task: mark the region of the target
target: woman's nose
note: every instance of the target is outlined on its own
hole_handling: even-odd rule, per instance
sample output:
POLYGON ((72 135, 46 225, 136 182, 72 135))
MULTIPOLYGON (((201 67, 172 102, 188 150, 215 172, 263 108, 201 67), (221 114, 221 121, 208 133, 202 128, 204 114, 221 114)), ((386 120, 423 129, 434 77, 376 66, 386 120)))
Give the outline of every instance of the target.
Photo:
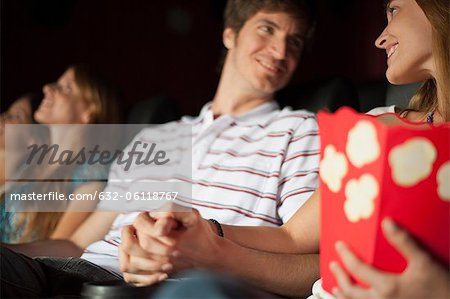
POLYGON ((46 94, 47 94, 54 91, 56 86, 56 83, 48 83, 43 86, 43 93, 46 94))
POLYGON ((387 26, 380 35, 375 41, 375 45, 377 48, 384 49, 386 45, 385 46, 387 39, 388 34, 387 31, 387 26))

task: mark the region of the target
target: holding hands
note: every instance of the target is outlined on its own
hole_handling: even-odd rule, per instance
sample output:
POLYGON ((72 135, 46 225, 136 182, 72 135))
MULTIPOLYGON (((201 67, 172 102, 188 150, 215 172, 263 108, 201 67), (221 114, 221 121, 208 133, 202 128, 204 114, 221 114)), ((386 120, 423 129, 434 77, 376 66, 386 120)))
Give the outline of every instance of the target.
POLYGON ((195 267, 214 267, 219 255, 220 245, 220 239, 217 235, 215 226, 202 218, 196 209, 191 212, 144 212, 140 214, 132 225, 125 226, 122 231, 122 241, 119 248, 120 256, 120 265, 125 281, 140 286, 150 285, 166 279, 171 272, 175 272, 195 267))
POLYGON ((400 228, 391 219, 385 219, 382 224, 384 233, 388 241, 406 258, 408 265, 404 272, 399 274, 394 274, 381 271, 374 268, 366 264, 356 257, 344 243, 340 242, 336 242, 336 249, 341 259, 345 266, 352 275, 358 277, 372 287, 368 289, 363 288, 352 283, 348 274, 335 262, 330 263, 330 267, 340 287, 333 290, 333 294, 338 298, 397 298, 450 298, 450 282, 449 269, 447 269, 436 261, 426 252, 420 248, 406 231, 400 228))

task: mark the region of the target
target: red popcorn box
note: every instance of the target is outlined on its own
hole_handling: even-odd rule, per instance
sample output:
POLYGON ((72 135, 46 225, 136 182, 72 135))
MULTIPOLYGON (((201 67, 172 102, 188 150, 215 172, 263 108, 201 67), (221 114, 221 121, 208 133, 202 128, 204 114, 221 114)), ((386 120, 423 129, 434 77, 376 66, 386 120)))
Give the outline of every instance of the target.
MULTIPOLYGON (((407 266, 405 258, 387 242, 382 232, 381 223, 384 218, 389 217, 407 230, 426 249, 444 264, 449 264, 450 190, 450 123, 434 126, 424 123, 411 123, 392 113, 375 116, 360 114, 348 108, 342 108, 334 114, 319 112, 318 117, 321 139, 320 183, 321 191, 321 224, 320 233, 321 273, 324 289, 329 292, 337 285, 334 277, 329 269, 329 262, 336 261, 343 266, 335 250, 335 243, 339 240, 343 240, 361 260, 379 269, 400 274, 407 266)), ((363 282, 353 278, 360 286, 368 287, 363 282)))

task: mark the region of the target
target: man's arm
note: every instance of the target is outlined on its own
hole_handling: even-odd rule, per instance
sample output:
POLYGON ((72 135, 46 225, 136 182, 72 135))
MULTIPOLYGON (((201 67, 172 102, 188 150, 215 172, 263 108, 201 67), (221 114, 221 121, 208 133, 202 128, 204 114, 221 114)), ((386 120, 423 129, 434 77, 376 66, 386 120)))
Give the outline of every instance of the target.
POLYGON ((81 256, 85 248, 92 243, 102 239, 108 231, 117 214, 116 212, 110 212, 96 211, 87 218, 68 240, 49 240, 18 244, 2 244, 5 246, 15 251, 32 257, 39 256, 60 256, 58 257, 81 256))
POLYGON ((241 278, 256 286, 272 292, 288 296, 300 296, 310 293, 311 285, 319 276, 319 265, 318 254, 308 254, 318 252, 318 194, 309 203, 304 205, 283 228, 253 227, 242 227, 224 226, 225 239, 217 236, 214 226, 202 219, 197 211, 190 213, 168 213, 164 214, 152 213, 155 217, 164 216, 157 220, 144 213, 138 217, 132 227, 124 229, 120 250, 121 265, 125 280, 141 285, 154 283, 165 278, 164 273, 177 270, 177 266, 181 261, 195 267, 212 270, 226 272, 241 278), (285 253, 269 253, 268 251, 281 252, 285 253))
POLYGON ((320 277, 319 270, 319 254, 294 254, 272 253, 264 252, 246 248, 229 242, 224 242, 222 252, 216 259, 221 262, 212 270, 217 270, 232 274, 248 282, 256 287, 263 289, 267 291, 290 297, 297 297, 309 295, 311 291, 312 284, 320 277))
POLYGON ((280 253, 290 253, 294 254, 303 253, 319 253, 319 233, 320 193, 318 189, 310 198, 291 218, 287 223, 280 227, 246 226, 238 226, 222 225, 225 237, 230 240, 240 245, 245 247, 269 252, 280 253))

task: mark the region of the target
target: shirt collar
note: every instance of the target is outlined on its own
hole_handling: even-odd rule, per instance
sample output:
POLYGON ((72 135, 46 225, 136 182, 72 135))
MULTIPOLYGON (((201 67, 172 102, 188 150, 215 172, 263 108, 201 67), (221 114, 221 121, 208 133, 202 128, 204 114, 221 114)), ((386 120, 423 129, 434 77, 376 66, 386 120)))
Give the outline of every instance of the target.
MULTIPOLYGON (((263 125, 267 123, 270 119, 271 113, 280 109, 279 105, 275 100, 271 100, 260 105, 246 112, 236 116, 232 116, 226 115, 232 118, 237 123, 245 125, 263 125)), ((207 120, 213 118, 211 107, 213 102, 209 102, 204 105, 200 112, 199 119, 207 120)))

